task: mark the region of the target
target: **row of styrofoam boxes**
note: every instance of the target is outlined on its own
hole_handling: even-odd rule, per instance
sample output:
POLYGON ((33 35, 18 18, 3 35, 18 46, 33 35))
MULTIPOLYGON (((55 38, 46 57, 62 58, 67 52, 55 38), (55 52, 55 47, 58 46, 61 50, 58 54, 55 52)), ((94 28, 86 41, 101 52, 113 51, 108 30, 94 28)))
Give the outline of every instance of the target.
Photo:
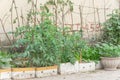
POLYGON ((8 80, 13 79, 11 80, 25 79, 34 78, 38 78, 46 76, 57 75, 57 68, 59 67, 55 66, 50 66, 48 67, 33 68, 19 68, 5 69, 0 69, 0 80, 8 80))
MULTIPOLYGON (((64 63, 60 64, 60 65, 59 67, 55 66, 44 67, 36 68, 19 68, 5 69, 0 69, 0 80, 6 80, 13 79, 11 80, 25 79, 34 78, 38 78, 48 76, 57 75, 58 73, 63 74, 68 74, 80 72, 94 71, 96 67, 95 68, 95 64, 94 62, 86 63, 79 63, 78 61, 74 64, 68 63, 64 63)), ((98 64, 99 68, 100 68, 100 67, 98 64)))

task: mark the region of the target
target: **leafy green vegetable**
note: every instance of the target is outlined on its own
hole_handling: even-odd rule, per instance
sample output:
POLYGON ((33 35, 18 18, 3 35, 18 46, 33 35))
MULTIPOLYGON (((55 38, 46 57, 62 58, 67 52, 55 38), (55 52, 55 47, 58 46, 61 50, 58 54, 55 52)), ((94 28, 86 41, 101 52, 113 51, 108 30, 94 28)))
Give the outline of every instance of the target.
POLYGON ((99 54, 104 57, 119 57, 120 55, 120 45, 114 46, 116 45, 111 44, 103 43, 102 44, 98 44, 96 45, 99 49, 99 54))
POLYGON ((7 68, 11 67, 11 62, 12 60, 10 56, 7 52, 1 52, 0 50, 0 68, 7 68))
POLYGON ((104 22, 104 27, 105 25, 104 29, 103 40, 103 42, 110 43, 115 45, 119 45, 120 43, 120 11, 119 10, 115 10, 114 12, 113 10, 113 13, 108 15, 109 17, 109 19, 108 20, 104 22))

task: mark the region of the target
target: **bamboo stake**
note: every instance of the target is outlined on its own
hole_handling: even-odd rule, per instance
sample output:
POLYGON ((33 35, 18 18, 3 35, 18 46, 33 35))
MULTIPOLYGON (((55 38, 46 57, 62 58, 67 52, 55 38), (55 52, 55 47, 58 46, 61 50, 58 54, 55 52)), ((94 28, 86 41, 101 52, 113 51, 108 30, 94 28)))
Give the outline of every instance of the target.
POLYGON ((106 9, 105 4, 106 6, 105 0, 104 1, 104 17, 106 22, 106 9))
POLYGON ((73 15, 71 11, 71 21, 72 25, 71 26, 71 30, 73 30, 73 15))
POLYGON ((4 32, 10 44, 12 44, 12 43, 7 33, 6 32, 5 27, 2 20, 0 18, 0 22, 2 26, 4 32))
POLYGON ((81 37, 83 37, 82 31, 83 23, 83 16, 81 6, 79 5, 80 18, 80 27, 81 37))
MULTIPOLYGON (((63 4, 62 11, 62 26, 64 30, 64 6, 63 4)), ((64 32, 63 31, 63 33, 64 33, 64 32)))
POLYGON ((14 31, 13 28, 14 27, 13 24, 13 7, 14 3, 12 1, 11 10, 10 8, 11 16, 11 26, 12 32, 12 36, 13 44, 15 39, 14 37, 13 32, 14 31))
MULTIPOLYGON (((96 13, 95 15, 96 11, 95 4, 95 0, 93 0, 93 4, 94 14, 94 22, 96 26, 96 13)), ((93 34, 92 37, 93 35, 95 40, 96 38, 96 34, 94 30, 95 30, 95 25, 93 28, 93 32, 92 32, 93 34), (95 33, 95 36, 94 35, 95 33)))
MULTIPOLYGON (((99 9, 97 9, 97 13, 98 19, 98 24, 100 28, 99 31, 101 31, 101 24, 100 26, 101 21, 100 20, 99 9)), ((99 35, 99 34, 98 33, 98 35, 99 35)), ((98 38, 97 39, 98 41, 98 38)))
MULTIPOLYGON (((81 24, 80 27, 81 25, 80 30, 81 37, 83 37, 82 31, 83 23, 83 16, 81 6, 79 5, 80 18, 80 23, 81 24)), ((80 54, 80 59, 79 61, 81 64, 82 60, 82 48, 80 54)))
POLYGON ((2 48, 2 44, 1 37, 0 38, 0 50, 2 48))
POLYGON ((54 1, 55 5, 55 24, 57 27, 58 22, 57 24, 58 20, 58 6, 56 1, 55 3, 55 0, 54 1))
POLYGON ((21 18, 22 24, 23 26, 25 21, 24 20, 23 11, 21 9, 21 18))
POLYGON ((13 4, 14 4, 17 17, 18 27, 20 27, 20 23, 19 16, 16 3, 15 0, 13 0, 13 4))

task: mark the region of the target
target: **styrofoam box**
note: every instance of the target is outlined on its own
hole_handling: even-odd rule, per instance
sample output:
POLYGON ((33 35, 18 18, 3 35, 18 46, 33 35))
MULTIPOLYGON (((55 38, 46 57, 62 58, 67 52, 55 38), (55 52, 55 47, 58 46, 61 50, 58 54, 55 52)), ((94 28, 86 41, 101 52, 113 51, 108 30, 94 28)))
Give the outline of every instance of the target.
POLYGON ((36 71, 36 76, 37 78, 44 77, 48 76, 57 75, 57 69, 50 69, 52 70, 48 70, 36 71))
POLYGON ((100 61, 98 61, 95 66, 96 69, 102 69, 103 67, 100 61))
POLYGON ((60 74, 69 74, 78 72, 78 61, 76 61, 75 64, 74 64, 69 63, 71 62, 65 63, 60 64, 58 71, 60 74))
POLYGON ((95 62, 92 62, 88 63, 79 63, 78 67, 78 71, 81 72, 94 71, 95 69, 95 62))
POLYGON ((52 66, 48 67, 36 68, 36 76, 37 78, 49 76, 57 75, 57 68, 59 67, 55 66, 52 66))
POLYGON ((11 69, 0 69, 0 80, 10 80, 11 78, 11 69))
POLYGON ((24 79, 35 78, 35 68, 23 68, 25 69, 21 68, 15 68, 17 69, 13 69, 12 72, 12 79, 24 79))

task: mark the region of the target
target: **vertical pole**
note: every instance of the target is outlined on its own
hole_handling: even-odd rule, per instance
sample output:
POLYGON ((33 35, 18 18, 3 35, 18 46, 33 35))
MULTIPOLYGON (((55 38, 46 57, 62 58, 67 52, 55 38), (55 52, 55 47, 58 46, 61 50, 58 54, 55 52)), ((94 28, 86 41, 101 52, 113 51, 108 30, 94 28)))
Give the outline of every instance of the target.
MULTIPOLYGON (((83 29, 82 31, 83 23, 83 19, 82 8, 80 4, 79 6, 80 18, 80 34, 83 39, 83 29)), ((82 50, 81 48, 80 55, 80 59, 79 61, 81 64, 82 60, 82 50)))
POLYGON ((120 9, 120 0, 119 1, 119 11, 120 9))

